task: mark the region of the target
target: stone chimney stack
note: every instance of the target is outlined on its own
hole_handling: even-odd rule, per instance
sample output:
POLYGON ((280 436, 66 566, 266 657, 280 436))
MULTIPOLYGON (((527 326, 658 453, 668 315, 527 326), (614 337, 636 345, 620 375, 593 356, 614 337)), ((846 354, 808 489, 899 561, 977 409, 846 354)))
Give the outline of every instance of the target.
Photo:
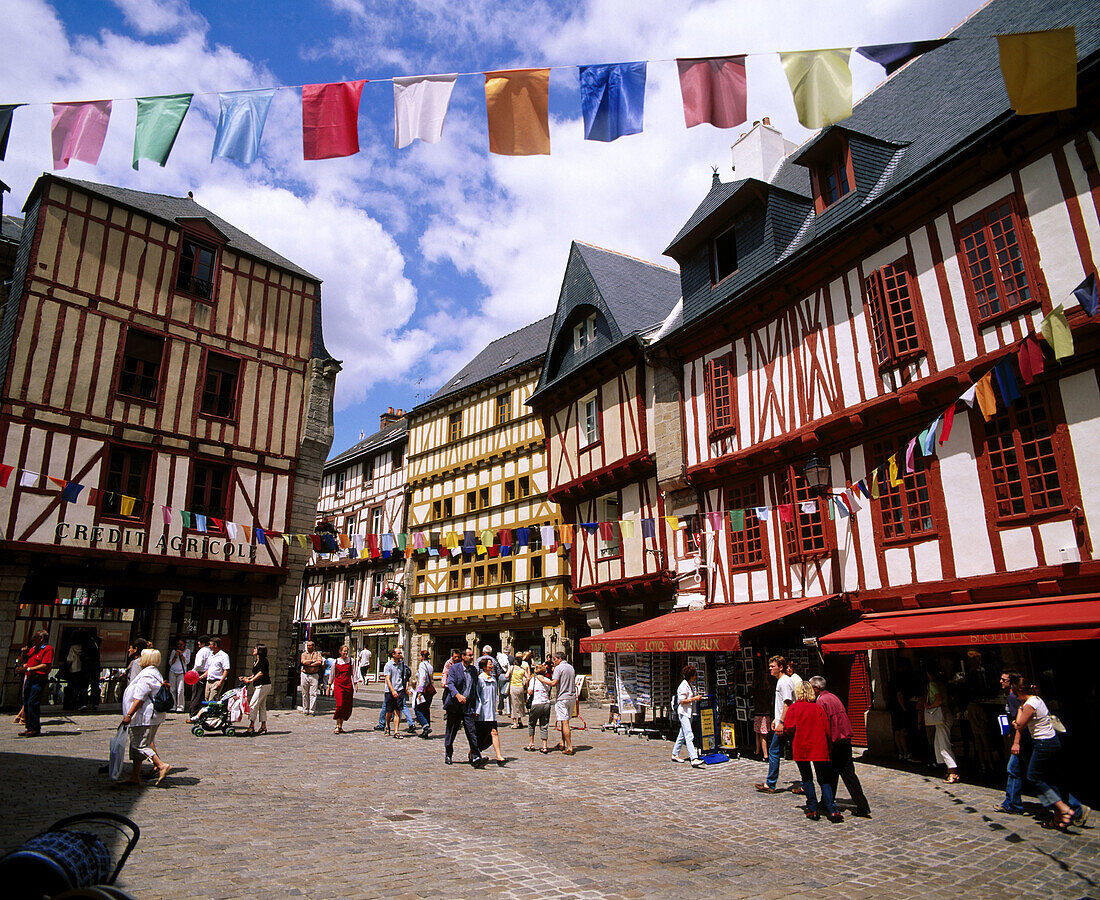
POLYGON ((395 409, 391 406, 384 412, 380 416, 380 429, 384 429, 391 425, 395 424, 403 419, 407 413, 402 409, 395 409))
POLYGON ((796 145, 783 139, 781 132, 772 125, 769 118, 765 117, 760 121, 755 121, 750 131, 741 135, 731 148, 735 179, 753 178, 761 181, 770 182, 775 175, 783 159, 796 148, 796 145))

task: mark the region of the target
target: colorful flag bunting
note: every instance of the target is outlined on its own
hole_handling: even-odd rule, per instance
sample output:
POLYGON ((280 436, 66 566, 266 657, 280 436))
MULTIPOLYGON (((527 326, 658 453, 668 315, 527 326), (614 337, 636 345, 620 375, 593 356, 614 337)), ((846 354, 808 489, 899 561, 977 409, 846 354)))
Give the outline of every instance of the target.
POLYGON ((900 487, 903 483, 898 474, 898 470, 896 453, 888 459, 888 482, 891 487, 900 487))
POLYGON ((599 522, 588 522, 586 523, 579 523, 582 529, 589 534, 595 534, 599 528, 599 522))
POLYGON ((1041 321, 1040 331, 1044 339, 1053 349, 1056 360, 1060 360, 1074 353, 1074 344, 1072 334, 1062 305, 1059 305, 1041 321))
MULTIPOLYGON (((61 493, 61 501, 73 503, 77 502, 79 496, 84 486, 74 482, 67 482, 61 493)), ((6 483, 6 476, 3 481, 6 483)))
POLYGON ((13 118, 13 111, 23 104, 6 104, 0 106, 0 162, 5 159, 9 135, 13 118))
POLYGON ((924 456, 929 457, 933 456, 935 452, 936 436, 943 417, 938 417, 926 430, 923 434, 922 451, 924 456))
POLYGON ((359 153, 358 118, 361 95, 366 80, 302 86, 303 159, 310 160, 346 157, 359 153))
POLYGON ((1073 26, 1051 30, 997 35, 1001 70, 1012 109, 1019 115, 1046 113, 1074 107, 1077 102, 1077 57, 1075 31, 1073 26))
POLYGON ((403 554, 406 550, 408 534, 406 533, 399 533, 396 537, 397 546, 403 554))
POLYGON ((28 470, 22 470, 20 476, 19 485, 22 487, 36 487, 40 477, 39 473, 28 470))
POLYGON ((722 530, 722 525, 724 517, 722 512, 713 511, 706 514, 710 523, 712 530, 717 532, 722 530))
POLYGON ((988 422, 996 413, 996 399, 992 383, 993 374, 991 370, 974 384, 976 400, 984 418, 988 422))
POLYGON ((121 516, 130 516, 133 514, 133 510, 136 498, 125 495, 120 495, 119 508, 121 516))
POLYGON ((393 533, 383 533, 380 538, 380 548, 383 556, 387 557, 392 554, 395 544, 393 533))
POLYGON ((844 495, 843 494, 846 503, 853 514, 860 511, 863 508, 858 499, 858 495, 852 487, 849 487, 844 495))
POLYGON ((550 155, 550 140, 548 120, 549 68, 485 72, 485 90, 490 152, 499 155, 550 155))
POLYGON ((745 58, 741 56, 685 59, 677 59, 686 128, 707 123, 719 128, 731 128, 746 121, 747 96, 745 58))
POLYGON ((619 526, 620 534, 623 539, 629 540, 635 538, 635 522, 632 520, 619 520, 619 526))
POLYGON ((92 506, 98 506, 102 493, 103 492, 96 488, 88 488, 87 505, 92 506))
POLYGON ((266 545, 266 535, 264 529, 255 525, 254 530, 255 542, 259 545, 266 545))
POLYGON ((207 531, 207 516, 200 514, 194 514, 195 529, 204 533, 207 531))
POLYGON ((519 548, 527 548, 529 544, 529 534, 530 530, 529 527, 521 527, 516 529, 516 542, 519 548))
POLYGON ((565 523, 560 526, 560 540, 562 544, 571 545, 574 539, 574 525, 565 523))
POLYGON ((63 490, 67 482, 63 479, 56 478, 52 476, 46 476, 48 481, 52 483, 59 488, 63 490))
POLYGON ((870 499, 872 496, 865 477, 856 483, 856 487, 864 494, 865 498, 870 499))
POLYGON ((499 542, 502 547, 510 547, 512 544, 512 533, 511 529, 501 529, 499 532, 499 542))
POLYGON ((769 519, 769 509, 766 507, 757 507, 754 509, 757 519, 761 522, 767 522, 769 519))
POLYGON ((544 526, 540 526, 540 533, 542 546, 545 548, 552 548, 555 544, 554 526, 550 525, 546 525, 544 526))
MULTIPOLYGON (((476 535, 474 530, 464 530, 463 548, 466 553, 474 553, 476 548, 476 535)), ((414 545, 418 547, 424 547, 423 534, 417 534, 414 545)))
POLYGON ((139 167, 139 159, 152 160, 164 168, 193 97, 191 93, 153 97, 137 98, 137 117, 134 142, 132 165, 136 171, 139 167))
POLYGON ((845 503, 843 502, 841 497, 834 495, 833 494, 832 499, 836 509, 837 516, 840 518, 846 518, 851 514, 845 503))
POLYGON ((162 515, 162 520, 164 525, 171 525, 172 508, 167 506, 161 505, 162 515))
POLYGON ((955 40, 953 37, 941 39, 902 43, 871 45, 856 48, 856 52, 862 56, 884 67, 887 75, 891 74, 913 59, 925 53, 929 52, 955 40))
POLYGON ((943 418, 943 429, 939 440, 940 446, 944 445, 949 438, 952 429, 955 410, 955 404, 951 404, 945 411, 943 418))
POLYGON ((189 511, 181 510, 180 514, 182 526, 185 528, 190 528, 192 524, 191 518, 191 514, 189 511))
POLYGON ((1032 384, 1037 376, 1044 371, 1045 363, 1042 348, 1036 335, 1032 332, 1025 336, 1020 345, 1017 355, 1017 364, 1023 380, 1026 385, 1032 384))
POLYGON ((11 474, 14 472, 14 467, 6 464, 0 464, 0 488, 6 488, 11 474))
POLYGON ((214 531, 221 533, 224 529, 225 524, 224 520, 216 517, 210 517, 209 521, 211 524, 214 531))
POLYGON ((236 160, 245 164, 251 164, 258 156, 263 130, 270 105, 275 93, 275 89, 219 93, 220 110, 211 158, 222 157, 236 160))
POLYGON ((736 532, 744 531, 745 527, 745 509, 729 510, 729 518, 731 531, 736 532))
POLYGON ((906 449, 905 460, 905 466, 906 474, 913 474, 915 471, 915 464, 914 459, 916 446, 919 438, 915 437, 909 441, 906 449))
POLYGON ((341 534, 337 536, 340 549, 348 549, 351 545, 351 541, 349 536, 345 534, 341 534))
POLYGON ((849 66, 850 48, 780 53, 781 61, 789 82, 800 123, 806 128, 817 129, 846 119, 852 115, 852 79, 849 66))
MULTIPOLYGON (((225 529, 228 536, 232 541, 236 541, 239 536, 239 528, 237 524, 227 521, 225 524, 225 529)), ((299 542, 304 548, 306 544, 300 540, 299 542)))
POLYGON ((585 140, 609 142, 622 136, 639 133, 643 130, 644 102, 647 66, 645 62, 624 63, 583 66, 579 67, 580 94, 585 140))
POLYGON ((641 531, 643 539, 652 539, 656 537, 656 521, 652 518, 646 518, 641 521, 641 531))
POLYGON ((441 139, 443 127, 457 74, 393 78, 395 118, 395 148, 404 148, 417 139, 427 143, 436 143, 441 139))
MULTIPOLYGON (((1095 316, 1100 310, 1100 293, 1098 293, 1098 283, 1096 273, 1092 271, 1073 291, 1074 296, 1089 316, 1095 316)), ((2 153, 0 153, 0 159, 2 159, 2 153)))
POLYGON ((495 544, 495 533, 490 529, 483 529, 480 535, 480 541, 482 545, 487 547, 495 544))
POLYGON ((968 407, 972 409, 976 400, 977 384, 973 384, 960 396, 959 401, 965 403, 968 407))
POLYGON ((93 165, 97 164, 106 134, 111 113, 112 100, 70 103, 54 103, 51 136, 54 170, 65 169, 73 158, 93 165))
POLYGON ((1021 396, 1015 375, 1012 369, 1010 358, 1004 358, 994 366, 994 372, 1000 393, 1006 407, 1014 404, 1021 396))
POLYGON ((814 515, 817 511, 817 505, 816 501, 809 500, 811 501, 805 501, 800 504, 800 509, 803 514, 808 515, 814 515))
POLYGON ((785 504, 781 504, 776 507, 777 512, 781 521, 787 523, 791 523, 794 519, 793 504, 787 503, 785 504))
POLYGON ((872 480, 870 490, 871 499, 876 499, 880 496, 879 487, 879 471, 877 468, 872 474, 872 480))

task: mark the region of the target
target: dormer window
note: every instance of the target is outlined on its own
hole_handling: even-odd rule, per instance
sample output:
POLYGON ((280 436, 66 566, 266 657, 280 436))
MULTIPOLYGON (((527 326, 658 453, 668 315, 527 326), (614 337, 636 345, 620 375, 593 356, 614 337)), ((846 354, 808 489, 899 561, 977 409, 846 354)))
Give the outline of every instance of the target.
POLYGON ((184 236, 181 240, 181 253, 176 282, 176 289, 210 301, 213 296, 214 276, 217 250, 184 236))
POLYGON ((846 155, 837 155, 830 159, 827 164, 818 170, 818 176, 823 203, 827 207, 831 205, 851 191, 851 184, 848 176, 846 155))
POLYGON ((585 319, 576 323, 573 329, 573 342, 574 350, 578 352, 582 350, 588 345, 594 342, 596 337, 596 314, 592 313, 585 319))
POLYGON ((712 276, 712 283, 717 284, 736 272, 738 268, 737 246, 736 242, 735 229, 731 227, 714 239, 711 246, 712 256, 711 262, 712 276))
POLYGON ((846 196, 855 189, 855 177, 849 142, 841 132, 835 131, 816 146, 806 156, 804 163, 810 167, 810 171, 816 212, 820 214, 846 196))

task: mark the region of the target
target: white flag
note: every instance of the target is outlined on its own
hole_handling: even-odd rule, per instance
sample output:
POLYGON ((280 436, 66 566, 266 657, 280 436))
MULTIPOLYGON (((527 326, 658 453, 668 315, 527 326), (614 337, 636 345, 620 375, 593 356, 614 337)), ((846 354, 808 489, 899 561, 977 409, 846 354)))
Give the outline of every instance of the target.
POLYGON ((393 78, 395 118, 395 148, 407 147, 416 138, 428 143, 436 143, 441 139, 444 122, 457 74, 393 78))
POLYGON ((976 384, 969 386, 966 392, 963 393, 959 399, 967 405, 968 407, 973 408, 976 397, 976 384))
POLYGON ((554 526, 549 525, 547 526, 540 526, 541 542, 544 547, 552 547, 555 543, 554 526))
POLYGON ((237 541, 239 534, 239 529, 238 525, 232 522, 226 521, 224 524, 228 537, 233 541, 237 541))
POLYGON ((35 487, 40 479, 40 474, 29 470, 22 470, 19 483, 22 487, 35 487))

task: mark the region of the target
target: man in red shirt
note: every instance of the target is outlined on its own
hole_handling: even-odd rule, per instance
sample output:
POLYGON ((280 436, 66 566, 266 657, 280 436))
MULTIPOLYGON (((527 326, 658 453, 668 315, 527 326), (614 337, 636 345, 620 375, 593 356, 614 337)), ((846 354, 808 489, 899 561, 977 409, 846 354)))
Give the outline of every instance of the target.
POLYGON ((25 674, 24 691, 23 697, 25 730, 19 734, 24 737, 38 736, 41 732, 41 698, 48 685, 48 676, 52 667, 53 649, 48 643, 49 634, 44 629, 35 633, 32 639, 32 648, 22 669, 25 674))
POLYGON ((829 754, 832 767, 832 784, 834 797, 839 778, 842 778, 856 807, 854 815, 858 817, 871 818, 870 808, 853 766, 851 741, 853 733, 850 721, 842 701, 834 694, 826 690, 826 680, 820 676, 814 676, 809 679, 815 694, 817 704, 825 709, 829 721, 830 749, 829 754))

